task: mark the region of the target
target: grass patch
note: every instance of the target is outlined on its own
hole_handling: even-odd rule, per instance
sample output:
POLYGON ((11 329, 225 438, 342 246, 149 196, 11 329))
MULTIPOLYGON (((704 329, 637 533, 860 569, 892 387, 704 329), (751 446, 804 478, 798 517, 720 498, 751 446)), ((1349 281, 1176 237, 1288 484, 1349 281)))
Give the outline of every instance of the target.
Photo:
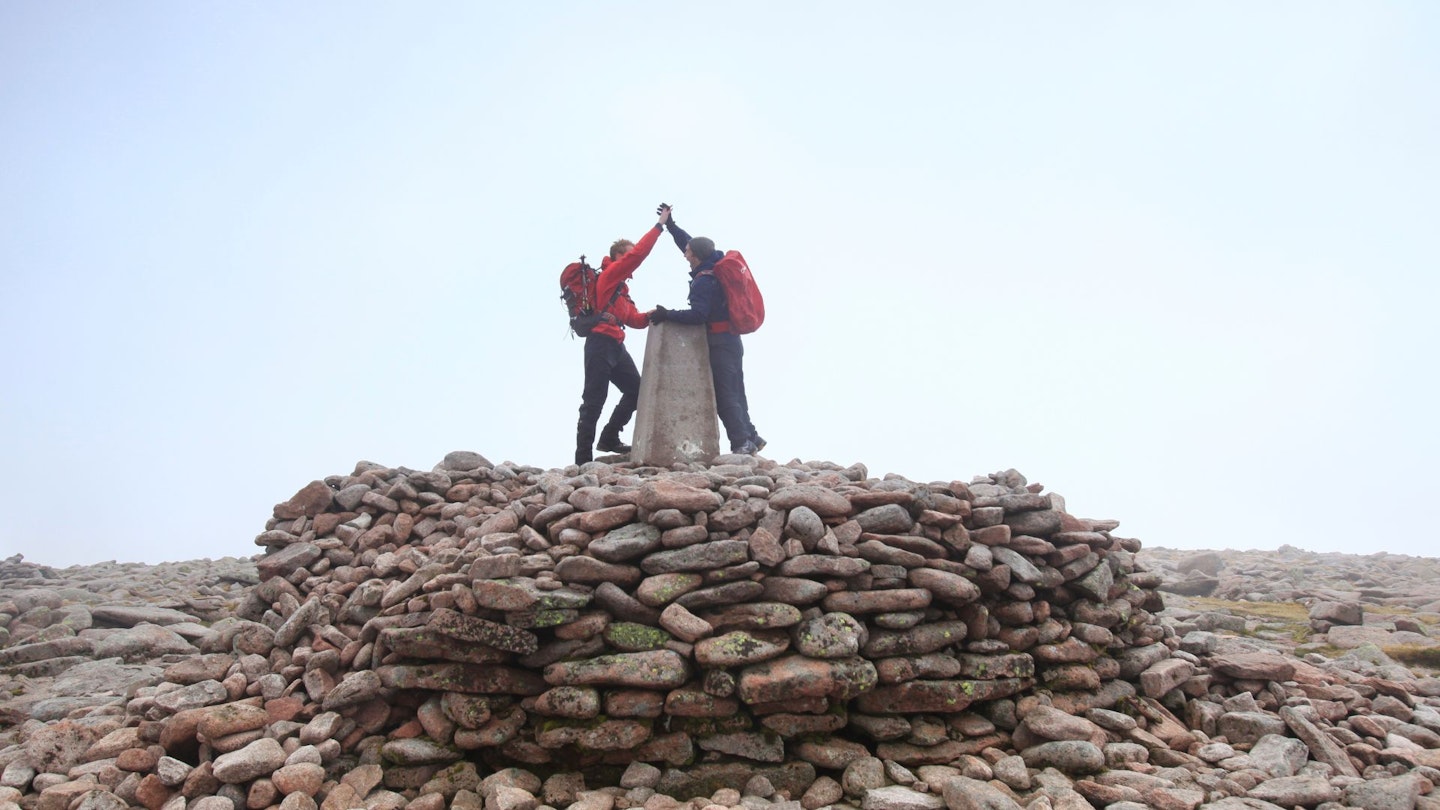
MULTIPOLYGON (((1309 607, 1297 602, 1264 602, 1223 600, 1209 597, 1195 597, 1190 600, 1190 606, 1194 609, 1230 614, 1259 622, 1262 629, 1285 634, 1299 644, 1310 639, 1309 607)), ((1245 636, 1254 636, 1252 632, 1245 632, 1245 636)))
POLYGON ((1316 653, 1330 660, 1337 659, 1351 650, 1328 644, 1307 644, 1297 648, 1297 654, 1301 654, 1316 653))
POLYGON ((1304 605, 1297 602, 1261 602, 1224 600, 1207 597, 1196 597, 1191 600, 1196 606, 1213 611, 1223 611, 1249 618, 1268 619, 1289 623, 1304 623, 1308 625, 1309 617, 1309 609, 1304 605))
POLYGON ((1440 646, 1404 645, 1398 645, 1382 648, 1384 653, 1397 662, 1410 667, 1424 667, 1431 670, 1440 669, 1440 646))

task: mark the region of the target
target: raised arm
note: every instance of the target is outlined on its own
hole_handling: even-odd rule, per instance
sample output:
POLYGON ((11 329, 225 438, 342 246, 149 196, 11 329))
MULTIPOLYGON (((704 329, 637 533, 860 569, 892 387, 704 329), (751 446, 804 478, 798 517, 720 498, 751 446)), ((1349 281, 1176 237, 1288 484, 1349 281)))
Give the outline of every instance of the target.
POLYGON ((691 238, 689 234, 677 225, 673 217, 673 208, 667 204, 662 203, 657 208, 657 214, 662 214, 662 221, 674 240, 677 247, 683 253, 691 238))
POLYGON ((636 270, 652 250, 662 230, 661 224, 657 223, 642 236, 631 249, 618 258, 606 264, 597 284, 597 298, 602 302, 608 302, 618 287, 630 279, 636 270))
POLYGON ((692 238, 688 233, 672 223, 667 227, 678 249, 683 253, 692 238))

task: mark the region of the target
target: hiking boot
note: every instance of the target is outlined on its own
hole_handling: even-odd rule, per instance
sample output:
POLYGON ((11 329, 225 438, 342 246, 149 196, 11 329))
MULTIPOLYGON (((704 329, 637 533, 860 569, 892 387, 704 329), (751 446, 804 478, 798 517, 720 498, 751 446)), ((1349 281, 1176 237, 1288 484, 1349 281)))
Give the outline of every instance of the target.
POLYGON ((766 447, 767 443, 765 439, 757 434, 750 440, 755 447, 755 453, 761 451, 766 447))
POLYGON ((758 452, 758 448, 754 441, 748 440, 733 452, 740 454, 753 455, 758 452))
POLYGON ((622 442, 617 436, 613 438, 602 438, 597 445, 597 449, 603 452, 612 453, 626 453, 631 452, 632 446, 622 442))

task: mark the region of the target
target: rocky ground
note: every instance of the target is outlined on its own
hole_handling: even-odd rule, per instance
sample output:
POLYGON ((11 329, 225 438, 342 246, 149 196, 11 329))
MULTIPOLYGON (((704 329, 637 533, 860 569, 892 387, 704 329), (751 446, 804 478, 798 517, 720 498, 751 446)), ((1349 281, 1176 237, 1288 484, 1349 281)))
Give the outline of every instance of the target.
POLYGON ((715 467, 662 474, 602 463, 555 471, 491 464, 475 454, 456 454, 426 474, 364 464, 278 505, 253 558, 47 568, 13 557, 0 563, 0 809, 81 810, 220 810, 390 808, 491 810, 673 808, 926 810, 980 808, 1440 808, 1440 681, 1434 677, 1440 610, 1440 560, 1383 554, 1142 549, 1114 534, 1114 521, 1079 521, 1013 471, 961 482, 873 481, 860 468, 728 457, 715 467), (777 661, 876 661, 878 677, 812 711, 733 697, 775 687, 771 681, 715 678, 664 703, 668 731, 566 770, 537 744, 489 748, 484 738, 528 709, 533 740, 585 726, 553 718, 599 718, 553 702, 593 699, 582 687, 563 686, 562 653, 623 647, 620 625, 657 625, 669 634, 656 651, 707 661, 737 582, 769 589, 732 597, 742 604, 800 604, 790 628, 745 635, 749 673, 777 661), (549 683, 528 690, 523 673, 512 673, 515 707, 485 706, 397 661, 456 660, 530 661, 549 683), (929 702, 907 712, 875 699, 906 700, 913 684, 1004 684, 1005 690, 953 713, 929 702), (966 641, 904 655, 878 652, 875 639, 906 622, 957 630, 966 641), (723 576, 662 569, 673 551, 703 549, 747 558, 713 565, 723 576), (438 615, 486 637, 472 646, 433 633, 438 615), (1014 668, 958 682, 953 663, 983 661, 1014 668), (573 592, 600 599, 580 608, 537 609, 573 592), (628 550, 648 543, 635 582, 626 583, 628 550), (921 592, 944 596, 944 609, 901 605, 921 592), (854 648, 843 660, 817 647, 812 635, 854 648), (841 718, 809 735, 774 726, 841 718), (807 575, 827 585, 812 598, 793 591, 807 575), (783 659, 752 649, 765 643, 806 652, 783 659), (767 730, 716 732, 731 716, 767 730), (474 608, 517 599, 503 615, 474 608), (882 613, 861 603, 884 598, 893 604, 882 613), (930 542, 950 557, 924 560, 930 542), (691 746, 668 758, 660 743, 691 746), (625 760, 648 745, 647 762, 625 760), (1029 520, 1053 512, 1056 525, 1029 520))
POLYGON ((1440 664, 1440 658, 1427 651, 1440 645, 1433 630, 1440 626, 1440 559, 1378 552, 1366 555, 1309 552, 1287 545, 1273 551, 1181 551, 1163 548, 1145 549, 1141 558, 1166 577, 1160 590, 1190 599, 1169 598, 1167 604, 1194 608, 1227 605, 1228 612, 1266 619, 1249 624, 1250 632, 1283 650, 1293 641, 1297 652, 1351 650, 1369 645, 1396 651, 1418 664, 1440 664))

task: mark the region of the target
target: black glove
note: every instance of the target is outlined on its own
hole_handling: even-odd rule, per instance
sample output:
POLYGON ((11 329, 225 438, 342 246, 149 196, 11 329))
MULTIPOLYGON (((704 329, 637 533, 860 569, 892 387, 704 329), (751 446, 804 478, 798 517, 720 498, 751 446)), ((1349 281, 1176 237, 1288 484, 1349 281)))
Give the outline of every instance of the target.
POLYGON ((661 323, 665 321, 669 314, 667 310, 660 306, 656 306, 654 310, 650 315, 649 319, 651 324, 661 323))
MULTIPOLYGON (((661 215, 667 209, 672 207, 667 204, 662 203, 657 207, 656 212, 657 216, 661 215)), ((665 225, 667 229, 676 227, 672 208, 670 218, 665 225)))

